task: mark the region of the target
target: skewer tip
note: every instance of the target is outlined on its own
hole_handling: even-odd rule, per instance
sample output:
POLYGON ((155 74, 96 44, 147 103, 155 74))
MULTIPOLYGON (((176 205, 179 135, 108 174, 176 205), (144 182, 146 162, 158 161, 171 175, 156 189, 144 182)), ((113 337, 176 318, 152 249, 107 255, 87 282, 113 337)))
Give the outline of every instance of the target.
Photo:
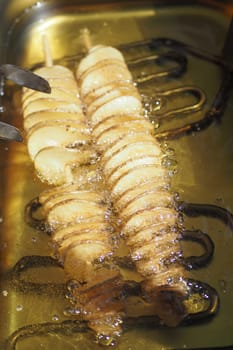
POLYGON ((52 56, 51 49, 47 35, 44 33, 42 34, 43 48, 44 52, 45 62, 46 67, 52 67, 53 65, 53 61, 52 56))
POLYGON ((89 50, 93 47, 90 33, 90 31, 88 28, 84 28, 80 31, 81 35, 81 40, 83 43, 87 51, 91 51, 89 50))

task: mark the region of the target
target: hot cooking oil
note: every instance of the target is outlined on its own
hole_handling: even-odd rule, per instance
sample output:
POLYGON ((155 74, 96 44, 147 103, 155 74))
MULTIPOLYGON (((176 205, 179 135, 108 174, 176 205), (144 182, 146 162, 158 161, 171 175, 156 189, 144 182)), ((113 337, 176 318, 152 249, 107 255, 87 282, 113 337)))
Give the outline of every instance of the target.
MULTIPOLYGON (((188 0, 186 5, 179 6, 171 4, 161 5, 152 2, 138 3, 134 6, 132 2, 107 4, 52 1, 35 3, 21 10, 17 17, 8 23, 8 30, 3 39, 2 60, 31 69, 44 64, 44 56, 41 37, 45 33, 50 43, 54 63, 63 64, 74 70, 85 51, 79 32, 84 28, 88 28, 91 34, 93 45, 100 44, 116 46, 152 38, 167 37, 185 42, 216 55, 220 55, 229 21, 226 13, 217 8, 205 5, 190 6, 188 0)), ((1 163, 0 262, 1 273, 0 304, 1 311, 0 348, 15 330, 28 325, 48 322, 56 324, 62 321, 76 318, 67 312, 69 304, 63 294, 54 294, 51 290, 41 294, 17 288, 17 283, 12 283, 9 273, 13 267, 21 258, 31 255, 51 256, 50 238, 44 233, 31 228, 25 222, 24 211, 27 203, 39 194, 47 185, 39 183, 26 150, 26 140, 21 144, 0 142, 1 163)), ((216 346, 230 346, 233 342, 231 318, 233 313, 232 295, 233 291, 232 251, 233 245, 232 230, 218 220, 201 216, 197 218, 184 218, 184 226, 191 229, 200 229, 209 234, 215 245, 214 257, 210 264, 202 269, 190 271, 190 277, 209 283, 218 291, 221 300, 219 313, 209 321, 174 329, 137 327, 126 331, 122 337, 117 348, 121 350, 148 348, 157 350, 172 349, 212 348, 216 346)), ((230 100, 225 113, 220 123, 212 124, 208 129, 173 140, 163 140, 163 146, 167 151, 166 165, 172 169, 172 191, 178 194, 180 200, 189 202, 214 204, 233 211, 232 178, 233 174, 232 119, 233 104, 230 100)), ((221 70, 215 65, 187 54, 188 65, 187 70, 181 77, 169 79, 159 79, 140 87, 142 96, 149 101, 149 110, 148 114, 155 126, 155 133, 201 118, 211 105, 221 80, 221 70), (159 92, 178 87, 191 85, 201 88, 206 96, 206 101, 202 108, 194 114, 183 115, 167 120, 156 120, 156 111, 175 107, 184 101, 192 102, 192 98, 183 96, 170 100, 156 98, 159 92), (155 108, 155 121, 151 109, 155 108)), ((58 349, 100 349, 90 333, 73 332, 69 334, 41 335, 23 340, 17 345, 17 349, 50 349, 54 346, 58 349)), ((3 102, 7 110, 2 115, 2 120, 10 122, 22 130, 21 89, 10 84, 6 87, 3 102)), ((30 272, 23 273, 19 278, 35 282, 64 283, 64 276, 60 268, 48 271, 34 267, 30 272)), ((147 53, 146 48, 124 52, 128 60, 147 53)), ((200 254, 199 247, 183 243, 186 255, 200 254)), ((156 63, 151 66, 132 70, 134 77, 143 76, 143 70, 155 71, 156 63)), ((197 311, 200 306, 197 295, 196 304, 197 311)), ((11 0, 10 5, 16 5, 11 0)))

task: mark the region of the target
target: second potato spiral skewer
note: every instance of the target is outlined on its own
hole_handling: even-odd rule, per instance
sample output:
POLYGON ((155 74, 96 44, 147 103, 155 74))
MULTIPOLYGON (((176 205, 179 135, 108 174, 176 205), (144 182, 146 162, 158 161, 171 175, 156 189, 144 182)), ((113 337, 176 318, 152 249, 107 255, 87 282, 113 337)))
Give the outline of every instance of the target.
POLYGON ((178 237, 178 215, 174 208, 173 198, 168 189, 169 185, 169 179, 162 164, 163 155, 159 144, 153 134, 153 127, 143 114, 143 108, 140 95, 133 81, 122 54, 114 48, 99 45, 89 49, 87 56, 81 61, 76 74, 80 89, 81 98, 85 106, 92 130, 92 135, 95 140, 96 148, 100 155, 102 168, 106 183, 111 195, 111 199, 121 222, 121 232, 124 236, 132 258, 135 262, 137 270, 143 278, 143 286, 145 297, 156 302, 158 314, 165 324, 174 326, 180 323, 186 312, 183 301, 189 292, 185 280, 185 268, 179 263, 182 253, 178 237))

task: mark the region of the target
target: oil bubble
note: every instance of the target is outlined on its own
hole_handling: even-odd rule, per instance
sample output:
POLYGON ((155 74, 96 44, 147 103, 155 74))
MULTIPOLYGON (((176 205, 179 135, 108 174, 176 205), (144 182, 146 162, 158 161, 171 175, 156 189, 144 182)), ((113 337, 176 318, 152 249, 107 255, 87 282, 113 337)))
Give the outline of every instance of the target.
POLYGON ((16 311, 20 312, 21 311, 23 310, 23 305, 19 304, 16 306, 16 311))
POLYGON ((175 155, 175 150, 173 148, 169 147, 167 147, 165 152, 167 156, 171 156, 170 157, 175 155))
POLYGON ((180 200, 180 196, 179 192, 175 192, 174 195, 174 197, 173 197, 175 201, 179 201, 180 200))
POLYGON ((36 243, 37 242, 37 238, 36 237, 32 237, 31 241, 33 242, 31 243, 36 243))
POLYGON ((52 321, 57 321, 55 322, 59 321, 59 316, 57 315, 53 315, 52 317, 52 321))
POLYGON ((153 125, 155 129, 158 129, 160 126, 160 124, 158 120, 157 121, 155 117, 154 119, 151 119, 150 121, 152 125, 153 125))
POLYGON ((223 293, 226 293, 227 291, 227 284, 225 280, 221 280, 219 281, 220 287, 223 293))
POLYGON ((167 168, 172 168, 174 169, 177 165, 177 161, 173 159, 168 157, 164 157, 162 161, 162 166, 166 167, 167 168))
POLYGON ((162 106, 164 105, 164 101, 160 98, 155 98, 152 102, 151 109, 152 113, 154 113, 161 110, 162 106))
POLYGON ((223 202, 223 198, 221 196, 217 196, 219 197, 216 197, 215 202, 218 204, 222 204, 223 202))
POLYGON ((67 307, 63 312, 64 315, 69 317, 70 316, 75 316, 80 315, 81 311, 81 310, 77 308, 73 308, 67 307))

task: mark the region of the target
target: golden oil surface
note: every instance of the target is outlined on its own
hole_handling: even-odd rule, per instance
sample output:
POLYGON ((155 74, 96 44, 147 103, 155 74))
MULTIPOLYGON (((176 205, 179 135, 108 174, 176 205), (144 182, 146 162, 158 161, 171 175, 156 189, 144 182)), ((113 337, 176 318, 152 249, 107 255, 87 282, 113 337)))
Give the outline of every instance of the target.
MULTIPOLYGON (((60 6, 59 2, 45 11, 47 5, 42 3, 27 11, 12 25, 7 42, 6 52, 7 62, 30 68, 43 63, 44 59, 41 40, 41 35, 46 33, 51 44, 53 58, 56 62, 67 65, 73 70, 78 63, 79 53, 84 51, 80 36, 80 30, 86 27, 91 31, 93 44, 119 45, 125 43, 157 37, 173 37, 215 54, 220 54, 228 23, 227 17, 219 11, 206 7, 141 5, 97 6, 60 6)), ((1 311, 0 348, 8 336, 20 327, 30 324, 45 322, 57 322, 67 319, 63 312, 69 303, 62 296, 38 295, 20 292, 13 288, 7 277, 7 273, 21 257, 29 255, 50 255, 49 237, 27 226, 24 219, 24 208, 31 199, 37 196, 45 186, 36 177, 26 149, 26 141, 21 144, 0 142, 1 164, 1 223, 0 252, 1 273, 0 306, 1 311)), ((232 253, 233 239, 231 230, 218 220, 201 217, 194 219, 185 219, 185 225, 189 228, 201 229, 211 236, 215 244, 215 252, 213 260, 207 267, 190 273, 191 277, 204 281, 216 288, 220 296, 221 304, 218 315, 210 322, 172 329, 152 329, 138 328, 125 332, 117 348, 121 350, 154 349, 154 350, 225 346, 233 343, 232 323, 233 305, 233 257, 232 253)), ((179 193, 180 199, 188 202, 216 204, 233 211, 233 197, 232 182, 233 174, 232 101, 230 98, 228 106, 220 124, 213 124, 206 130, 168 142, 170 154, 175 151, 176 173, 173 177, 172 191, 179 193)), ((197 85, 205 91, 207 98, 205 109, 193 116, 187 116, 188 120, 200 117, 209 107, 219 86, 221 71, 211 64, 189 56, 188 72, 181 79, 168 82, 159 81, 143 91, 147 96, 177 85, 197 85)), ((17 350, 46 349, 99 349, 90 334, 77 333, 69 336, 53 335, 25 339, 18 345, 17 350)), ((20 89, 9 86, 4 101, 8 111, 1 118, 12 123, 22 129, 22 119, 20 103, 20 89)), ((37 281, 39 277, 35 268, 28 278, 37 281)), ((54 279, 54 272, 48 275, 43 272, 42 279, 54 279)), ((172 127, 181 124, 183 120, 176 120, 168 124, 172 127)), ((63 281, 63 275, 59 272, 55 277, 56 282, 63 281)), ((186 254, 193 254, 193 245, 186 247, 186 254)), ((176 106, 177 101, 173 101, 172 107, 176 106)))

